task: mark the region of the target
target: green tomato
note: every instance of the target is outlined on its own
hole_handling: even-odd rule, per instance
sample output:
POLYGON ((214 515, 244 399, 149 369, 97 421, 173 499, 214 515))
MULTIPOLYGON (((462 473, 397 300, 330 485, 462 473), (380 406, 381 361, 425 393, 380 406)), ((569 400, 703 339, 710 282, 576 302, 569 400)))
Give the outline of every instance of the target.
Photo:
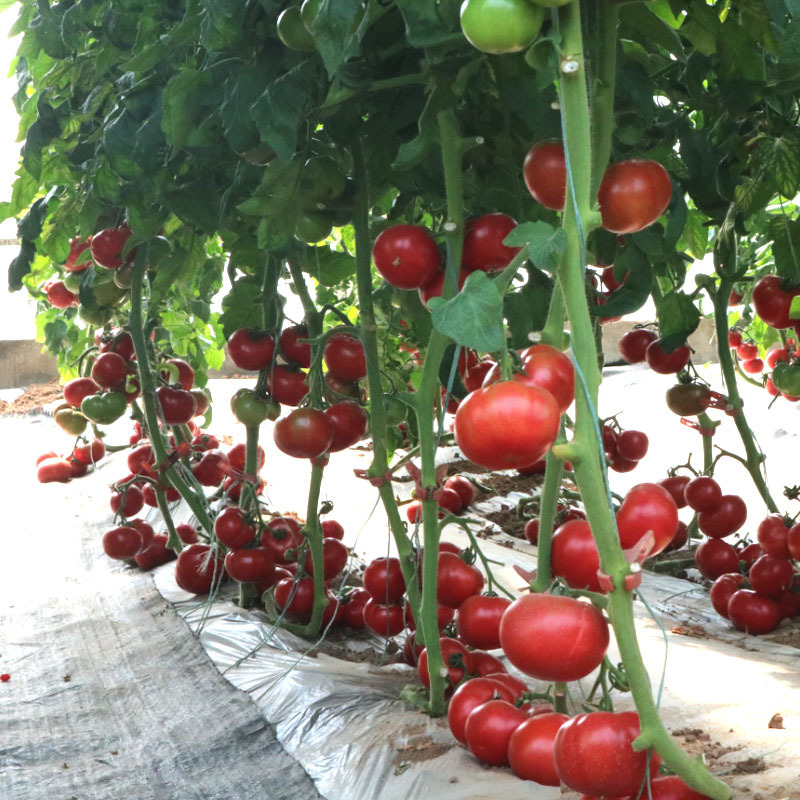
POLYGON ((537 37, 544 18, 544 12, 542 8, 526 0, 464 0, 461 7, 460 16, 462 31, 469 42, 480 51, 488 53, 501 54, 521 51, 530 46, 537 37))
POLYGON ((294 236, 298 241, 313 244, 317 243, 325 239, 330 235, 333 225, 331 215, 323 212, 308 212, 301 215, 297 221, 294 232, 294 236))
POLYGON ((87 396, 81 403, 81 413, 93 423, 103 425, 110 424, 121 418, 126 411, 128 404, 124 395, 116 392, 109 392, 105 393, 87 396))
POLYGON ((123 265, 115 271, 113 278, 114 285, 120 289, 127 290, 131 288, 133 276, 133 265, 123 265))
POLYGON ((328 157, 322 156, 316 156, 308 159, 305 163, 300 180, 300 191, 307 206, 319 203, 327 203, 341 197, 347 187, 347 179, 337 163, 328 157))
POLYGON ((95 308, 89 308, 85 306, 80 306, 78 312, 79 317, 86 323, 99 327, 106 325, 111 319, 113 315, 113 308, 106 306, 95 308))
POLYGON ((772 380, 776 388, 782 392, 793 397, 800 396, 800 366, 791 365, 785 362, 778 362, 775 366, 772 373, 772 380))
POLYGON ((247 427, 257 427, 267 419, 274 420, 280 415, 280 406, 272 397, 261 397, 254 391, 243 387, 235 393, 231 400, 231 408, 236 419, 247 427))
POLYGON ((86 417, 80 412, 70 407, 66 407, 58 410, 54 413, 55 422, 67 433, 77 436, 83 433, 87 426, 88 422, 86 417))
POLYGON ((75 294, 78 293, 84 275, 84 271, 79 271, 77 272, 68 272, 63 279, 63 281, 67 289, 75 294))
POLYGON ((312 52, 316 49, 314 40, 303 23, 299 6, 291 6, 279 14, 277 21, 277 34, 279 38, 287 48, 303 52, 312 52))
POLYGON ((98 306, 117 306, 124 302, 128 297, 128 291, 117 286, 115 282, 116 270, 96 270, 97 273, 94 280, 91 285, 90 290, 98 306))

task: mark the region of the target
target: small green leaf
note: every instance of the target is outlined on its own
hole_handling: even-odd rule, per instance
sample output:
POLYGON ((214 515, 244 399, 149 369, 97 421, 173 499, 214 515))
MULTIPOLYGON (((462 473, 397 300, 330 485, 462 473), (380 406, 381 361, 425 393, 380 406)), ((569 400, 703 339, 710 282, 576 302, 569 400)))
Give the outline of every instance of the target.
POLYGON ((765 137, 758 141, 757 152, 761 163, 780 194, 788 198, 794 198, 800 188, 800 134, 793 131, 783 136, 773 138, 765 137))
POLYGON ((666 352, 671 352, 677 347, 683 344, 690 334, 698 327, 700 320, 700 314, 690 297, 681 292, 671 292, 663 297, 657 304, 657 313, 661 338, 661 347, 666 352))
POLYGON ((618 252, 614 266, 614 274, 623 277, 627 275, 619 288, 612 292, 605 305, 593 307, 591 313, 602 318, 620 316, 631 313, 642 307, 650 295, 653 280, 651 263, 642 249, 630 242, 618 252))
POLYGON ((517 247, 528 246, 529 256, 535 265, 541 269, 553 271, 558 267, 561 255, 565 252, 567 245, 567 235, 562 228, 555 229, 550 225, 542 221, 522 223, 512 230, 503 242, 506 246, 517 247))
POLYGON ((796 296, 792 298, 789 315, 789 318, 795 320, 800 320, 800 296, 796 296))
POLYGON ((186 146, 192 133, 201 120, 208 114, 203 105, 212 82, 212 76, 210 71, 187 68, 180 71, 169 80, 163 90, 163 113, 161 127, 169 144, 178 148, 186 146))
POLYGON ((493 352, 502 348, 505 340, 503 328, 503 300, 500 292, 485 272, 478 270, 469 275, 461 291, 449 300, 436 307, 432 313, 432 321, 435 328, 440 332, 454 339, 458 344, 475 349, 481 352, 493 352))
POLYGON ((449 44, 463 39, 459 23, 459 10, 462 0, 443 0, 425 3, 418 0, 395 0, 404 20, 406 29, 406 39, 411 46, 422 49, 449 44))

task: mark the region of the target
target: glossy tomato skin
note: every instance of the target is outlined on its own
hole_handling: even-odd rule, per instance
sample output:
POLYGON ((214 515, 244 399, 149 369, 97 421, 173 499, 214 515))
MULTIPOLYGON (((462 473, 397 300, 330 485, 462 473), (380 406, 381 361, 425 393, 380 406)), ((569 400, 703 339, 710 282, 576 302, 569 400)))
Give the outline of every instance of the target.
POLYGON ((467 747, 481 762, 493 766, 503 766, 508 764, 508 744, 513 732, 526 720, 526 712, 501 699, 488 701, 478 706, 468 715, 465 726, 465 735, 467 747))
POLYGON ((559 713, 545 713, 528 718, 513 732, 510 738, 508 748, 509 763, 515 775, 524 780, 530 780, 545 786, 560 786, 560 780, 555 768, 554 755, 554 746, 555 738, 561 726, 570 719, 567 715, 559 713))
POLYGON ((64 401, 75 408, 80 408, 82 402, 86 397, 100 393, 100 387, 93 379, 86 377, 75 378, 67 382, 63 388, 64 401))
POLYGON ((227 342, 228 355, 238 368, 249 371, 258 371, 271 365, 275 347, 274 337, 270 334, 252 329, 239 329, 230 336, 227 342))
POLYGON ((649 367, 655 372, 662 374, 673 374, 679 372, 687 365, 691 355, 691 351, 687 345, 683 345, 676 348, 670 353, 666 353, 662 348, 660 339, 656 339, 648 345, 645 355, 645 359, 649 367))
POLYGON ((334 538, 341 541, 344 537, 344 527, 337 521, 332 519, 328 519, 320 522, 322 533, 324 538, 334 538))
POLYGON ((540 680, 553 681, 566 681, 577 680, 589 674, 601 663, 609 644, 609 626, 601 612, 592 605, 570 597, 530 594, 517 599, 504 613, 500 627, 500 641, 509 661, 522 672, 540 680))
POLYGON ((526 155, 523 165, 523 173, 525 184, 533 198, 548 209, 562 211, 564 207, 566 190, 566 166, 563 145, 557 141, 542 141, 532 146, 526 155))
POLYGON ((745 581, 745 576, 737 572, 725 573, 717 577, 711 587, 709 593, 712 605, 718 614, 728 619, 728 605, 730 598, 735 591, 742 587, 745 581))
POLYGON ((749 571, 749 578, 753 590, 764 597, 776 600, 780 597, 782 592, 791 586, 794 574, 794 570, 791 561, 768 554, 764 554, 756 560, 749 571))
POLYGON ((228 457, 222 450, 216 449, 205 451, 196 465, 193 466, 192 471, 197 480, 204 486, 213 487, 220 485, 229 472, 230 464, 228 457))
POLYGON ((627 363, 631 364, 640 363, 645 361, 647 347, 658 338, 654 332, 645 328, 638 328, 626 332, 620 339, 619 344, 619 351, 621 356, 627 363))
POLYGON ((302 543, 303 539, 300 525, 297 520, 291 517, 278 517, 271 520, 262 532, 261 545, 270 549, 274 555, 277 565, 289 565, 296 561, 296 552, 302 543))
POLYGON ((739 556, 735 549, 730 544, 719 539, 707 539, 699 544, 695 552, 695 562, 702 575, 712 581, 724 574, 737 571, 739 561, 739 556))
POLYGON ((163 413, 164 419, 168 424, 178 425, 188 423, 195 416, 197 409, 197 402, 195 398, 190 392, 183 389, 174 389, 168 386, 161 386, 156 391, 157 397, 163 413))
POLYGON ((728 605, 728 617, 737 629, 753 635, 762 635, 770 632, 777 627, 781 619, 781 609, 773 600, 762 596, 753 590, 739 589, 731 595, 728 605))
POLYGON ((125 359, 119 354, 112 352, 107 352, 99 355, 92 366, 91 375, 92 379, 100 386, 104 388, 111 388, 116 386, 122 382, 128 373, 128 365, 125 359))
POLYGON ((273 430, 274 442, 281 451, 293 457, 300 458, 317 458, 328 450, 333 440, 334 434, 333 426, 325 413, 316 409, 304 407, 295 409, 286 416, 279 419, 275 424, 273 430))
POLYGON ((132 233, 130 229, 126 227, 102 229, 92 237, 90 246, 93 259, 99 266, 109 269, 115 269, 121 266, 123 262, 122 253, 125 244, 132 233))
POLYGON ((709 537, 718 538, 725 538, 740 529, 745 523, 747 516, 747 507, 739 495, 722 495, 719 506, 712 512, 699 512, 698 517, 698 528, 709 537))
POLYGON ((722 497, 721 489, 718 483, 712 478, 708 476, 700 476, 691 479, 684 489, 684 496, 687 503, 693 510, 700 512, 714 512, 719 508, 722 497))
POLYGON ((313 579, 309 577, 304 577, 299 579, 291 578, 283 578, 275 584, 274 597, 276 605, 290 617, 302 621, 310 619, 313 610, 314 594, 314 586, 313 579))
POLYGON ((106 532, 101 539, 104 552, 111 558, 121 560, 133 559, 143 548, 143 543, 141 535, 137 529, 129 525, 116 527, 106 532))
POLYGON ((360 339, 348 333, 334 333, 326 342, 323 353, 323 357, 331 373, 340 380, 351 382, 358 381, 366 377, 367 371, 364 349, 360 339))
POLYGON ((437 598, 439 603, 450 608, 459 608, 468 597, 478 594, 482 590, 484 583, 484 578, 482 574, 475 566, 468 564, 461 558, 453 553, 445 552, 439 554, 437 573, 437 598))
POLYGON ((237 550, 245 547, 252 542, 255 537, 255 528, 248 523, 241 509, 232 505, 221 510, 214 521, 214 532, 219 541, 232 550, 237 550))
MULTIPOLYGON (((650 797, 654 800, 709 800, 708 796, 700 794, 686 785, 677 775, 657 777, 650 782, 650 797)), ((642 797, 647 797, 646 790, 642 797)))
POLYGON ((78 296, 68 289, 63 280, 57 280, 50 283, 46 284, 46 292, 47 300, 53 307, 62 309, 70 307, 78 303, 78 296))
MULTIPOLYGON (((323 539, 323 567, 324 579, 327 581, 331 580, 340 574, 346 566, 349 555, 347 548, 342 542, 335 538, 323 539)), ((304 567, 307 573, 313 576, 314 573, 313 562, 310 552, 307 552, 304 567)))
POLYGON ((419 226, 403 224, 388 227, 378 235, 373 246, 372 255, 375 267, 388 283, 398 289, 407 290, 419 289, 427 284, 434 276, 441 266, 441 256, 434 238, 426 228, 419 226))
POLYGON ((282 330, 279 337, 279 345, 281 350, 288 360, 303 368, 309 368, 311 361, 311 345, 308 341, 309 333, 305 325, 300 324, 288 327, 282 330))
POLYGON ((544 17, 544 11, 526 0, 463 0, 460 11, 460 20, 462 31, 467 40, 477 49, 483 52, 497 54, 517 52, 527 48, 535 39, 541 27, 544 17))
POLYGON ((489 597, 480 595, 471 595, 458 608, 456 620, 456 628, 459 639, 472 648, 490 650, 500 647, 499 627, 503 614, 510 604, 510 600, 504 597, 496 596, 489 597))
POLYGON ((514 381, 503 381, 475 391, 461 402, 455 416, 454 431, 457 444, 464 456, 475 463, 490 469, 504 469, 525 467, 541 459, 552 445, 559 431, 560 413, 555 398, 546 390, 514 381))
MULTIPOLYGON (((461 642, 449 637, 440 637, 439 641, 444 665, 448 668, 447 680, 452 687, 457 686, 468 673, 472 672, 471 658, 469 652, 461 642)), ((430 687, 430 678, 428 668, 428 660, 427 647, 420 654, 418 664, 418 673, 421 681, 426 687, 430 687)))
POLYGON ((516 227, 517 222, 507 214, 499 213, 490 213, 466 222, 462 258, 462 267, 470 271, 479 270, 490 272, 501 270, 508 265, 521 248, 505 246, 502 241, 516 227))
POLYGON ((758 544, 763 552, 784 559, 789 559, 793 557, 788 545, 788 535, 789 531, 782 516, 778 514, 773 514, 761 521, 757 529, 758 544))
POLYGON ((102 440, 98 439, 94 439, 91 443, 86 445, 75 447, 73 451, 73 456, 80 462, 89 466, 101 460, 105 454, 105 446, 102 440))
POLYGON ((767 275, 758 280, 754 286, 752 296, 752 301, 756 312, 762 320, 772 327, 780 329, 791 327, 794 321, 789 317, 792 298, 799 293, 800 289, 794 289, 787 292, 783 287, 783 283, 780 277, 776 275, 767 275))
POLYGON ((380 636, 389 637, 395 636, 405 629, 404 609, 402 605, 385 605, 370 598, 365 603, 363 611, 364 624, 373 632, 380 636))
POLYGON ((644 483, 633 487, 626 495, 616 517, 622 548, 626 550, 632 548, 647 532, 652 532, 654 543, 652 548, 646 555, 653 555, 662 551, 670 542, 676 533, 678 521, 678 512, 676 504, 669 492, 658 484, 644 483))
POLYGON ((268 549, 261 547, 250 548, 231 551, 225 557, 224 565, 227 573, 232 579, 241 582, 252 582, 265 583, 269 581, 275 572, 275 563, 273 555, 268 549))
POLYGON ((524 373, 532 384, 550 392, 556 401, 562 413, 566 411, 574 400, 575 373, 573 363, 567 355, 550 345, 542 343, 531 346, 522 351, 521 355, 524 373))
POLYGON ((469 714, 480 705, 494 699, 499 699, 513 705, 515 699, 511 691, 501 683, 491 678, 480 677, 465 682, 457 688, 448 705, 448 723, 453 736, 462 744, 466 744, 465 726, 469 714))
POLYGON ((274 400, 283 405, 297 406, 309 391, 306 381, 306 373, 300 370, 277 364, 273 368, 268 378, 267 385, 270 393, 274 400))
POLYGON ((649 445, 649 441, 647 435, 641 431, 630 429, 621 432, 617 438, 617 451, 619 455, 628 460, 639 461, 646 455, 649 445))
POLYGON ((688 475, 675 475, 659 481, 660 485, 669 492, 675 502, 678 509, 686 507, 687 503, 685 497, 685 489, 691 479, 688 475))
POLYGON ((135 561, 141 570, 148 570, 176 559, 176 553, 167 547, 168 538, 166 533, 155 534, 151 543, 148 547, 135 556, 135 561))
POLYGON ((364 608, 366 603, 370 598, 369 592, 360 587, 355 587, 347 591, 346 597, 346 601, 343 606, 343 621, 349 627, 355 629, 362 629, 365 627, 364 614, 364 608))
POLYGON ((212 552, 210 546, 205 544, 192 544, 181 551, 176 562, 175 577, 178 586, 185 591, 196 594, 207 594, 214 585, 218 584, 223 574, 223 562, 216 550, 212 552))
POLYGON ((399 559, 392 557, 379 557, 370 562, 364 571, 363 580, 364 589, 379 603, 386 604, 396 604, 403 598, 406 588, 399 559))
POLYGON ((598 193, 598 199, 604 228, 616 234, 627 234, 639 231, 656 221, 666 209, 671 198, 672 188, 668 172, 657 162, 640 159, 633 159, 611 165, 605 171, 598 193))
POLYGON ((604 593, 598 578, 598 572, 600 568, 600 558, 589 523, 585 520, 569 520, 560 526, 553 534, 551 556, 553 574, 564 579, 572 589, 586 589, 600 593, 604 593))
POLYGON ((367 431, 368 417, 364 408, 355 401, 343 400, 328 407, 324 412, 333 427, 333 438, 329 448, 330 452, 339 452, 352 446, 362 439, 367 431))
POLYGON ((462 475, 457 475, 449 478, 444 482, 444 487, 452 490, 458 493, 463 508, 467 508, 472 503, 474 496, 474 487, 471 481, 466 477, 462 475))
POLYGON ((40 483, 59 482, 68 482, 72 476, 72 469, 69 460, 59 457, 51 457, 41 460, 37 465, 37 479, 40 483))
MULTIPOLYGON (((616 798, 631 795, 636 796, 648 770, 648 754, 646 750, 634 752, 631 744, 641 733, 639 718, 637 712, 625 712, 619 713, 597 711, 574 716, 560 728, 555 738, 554 754, 556 773, 570 789, 588 794, 616 798)), ((649 775, 655 777, 661 759, 654 752, 649 758, 649 775)))

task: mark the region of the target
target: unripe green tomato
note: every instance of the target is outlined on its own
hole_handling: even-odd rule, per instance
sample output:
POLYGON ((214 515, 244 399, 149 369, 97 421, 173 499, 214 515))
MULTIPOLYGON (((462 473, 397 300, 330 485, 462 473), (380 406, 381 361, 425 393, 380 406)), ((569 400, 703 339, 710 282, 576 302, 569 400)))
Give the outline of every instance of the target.
POLYGON ((259 397, 254 390, 242 388, 235 393, 231 400, 231 408, 236 419, 247 427, 257 427, 267 419, 276 420, 280 414, 280 405, 270 397, 259 397))
POLYGON ((773 369, 772 378, 773 383, 777 389, 786 394, 795 397, 800 395, 800 366, 796 366, 783 362, 778 362, 773 369))
POLYGON ((324 156, 315 156, 308 159, 304 165, 300 180, 300 191, 307 208, 316 203, 327 203, 342 196, 347 186, 347 179, 337 163, 333 160, 324 156))
POLYGON ((128 406, 127 401, 124 395, 113 391, 102 394, 88 395, 81 403, 81 412, 92 422, 103 425, 112 423, 123 416, 128 406))
POLYGON ((133 276, 133 265, 123 265, 115 271, 113 278, 114 285, 120 289, 127 290, 131 288, 133 276))
POLYGON ((317 243, 324 240, 330 235, 333 225, 330 214, 323 212, 306 212, 299 217, 296 224, 294 232, 294 236, 298 241, 313 244, 317 243))
POLYGON ((299 6, 293 6, 286 9, 277 17, 277 34, 279 38, 287 48, 302 52, 312 52, 316 49, 313 38, 303 23, 299 6))
POLYGON ((79 271, 77 272, 69 272, 64 276, 63 281, 67 289, 75 294, 78 293, 84 275, 84 271, 79 271))
POLYGON ((91 309, 85 306, 80 306, 78 312, 78 316, 86 323, 99 327, 106 325, 111 320, 113 313, 113 308, 106 306, 91 309))
POLYGON ((127 299, 128 295, 128 291, 117 286, 114 281, 116 270, 104 270, 96 269, 96 276, 90 288, 90 290, 98 306, 114 306, 119 305, 127 299))
POLYGON ((528 0, 464 0, 460 12, 461 29, 468 41, 480 51, 495 54, 513 53, 524 50, 535 41, 544 19, 544 10, 528 0))
POLYGON ((54 418, 56 423, 66 432, 72 435, 78 436, 84 432, 87 426, 88 422, 85 416, 80 412, 68 406, 55 411, 54 418))

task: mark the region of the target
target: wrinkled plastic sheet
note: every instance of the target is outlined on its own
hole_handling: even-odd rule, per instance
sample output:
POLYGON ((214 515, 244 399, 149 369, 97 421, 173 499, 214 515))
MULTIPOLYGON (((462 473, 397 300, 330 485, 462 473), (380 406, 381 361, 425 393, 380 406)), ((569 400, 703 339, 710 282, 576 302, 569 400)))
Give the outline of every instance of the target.
POLYGON ((416 800, 435 796, 440 800, 476 800, 501 797, 552 800, 561 796, 560 789, 521 781, 506 770, 486 769, 453 739, 445 719, 433 719, 411 708, 398 698, 404 686, 415 682, 415 670, 399 663, 382 666, 336 658, 323 653, 307 654, 310 643, 284 630, 272 628, 262 613, 239 610, 232 602, 217 600, 208 607, 176 586, 170 564, 155 574, 157 588, 198 636, 211 661, 233 685, 251 695, 273 727, 283 747, 307 770, 323 797, 342 800, 416 800))

